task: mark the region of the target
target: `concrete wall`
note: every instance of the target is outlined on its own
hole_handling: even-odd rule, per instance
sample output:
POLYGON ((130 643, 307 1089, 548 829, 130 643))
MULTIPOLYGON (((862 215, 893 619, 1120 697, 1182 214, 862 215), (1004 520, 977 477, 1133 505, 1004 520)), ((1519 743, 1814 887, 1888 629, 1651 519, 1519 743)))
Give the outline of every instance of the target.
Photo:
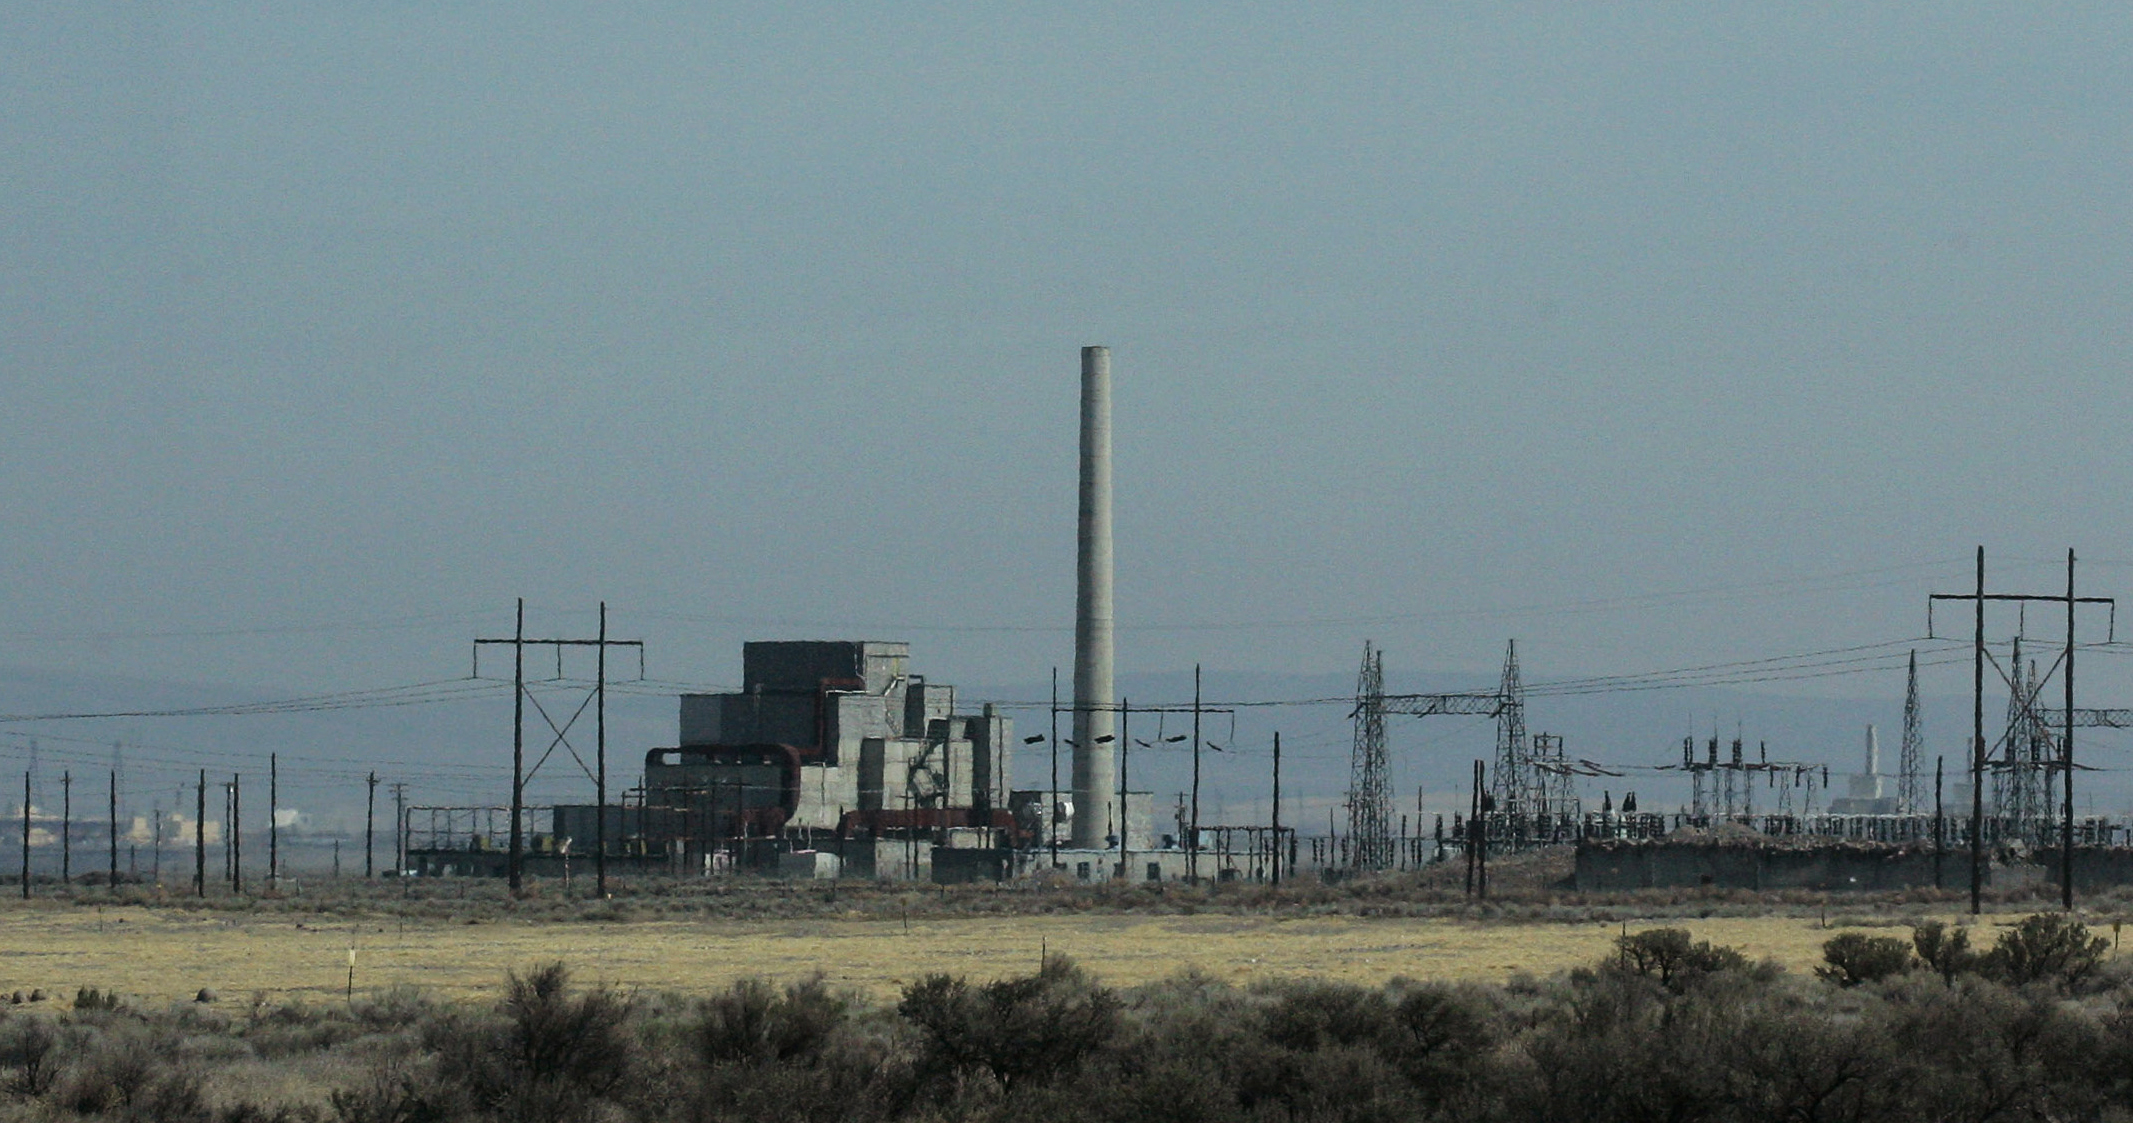
MULTIPOLYGON (((1817 846, 1769 846, 1750 841, 1588 840, 1578 844, 1574 882, 1580 892, 1707 886, 1756 890, 1875 891, 1935 886, 1935 860, 1932 846, 1841 842, 1817 846)), ((2133 848, 2075 848, 2074 879, 2078 890, 2133 884, 2133 848)), ((2025 860, 1992 862, 1987 871, 1987 883, 2002 886, 2058 881, 2057 853, 2044 851, 2025 860)), ((1951 889, 1968 885, 1968 851, 1951 847, 1944 856, 1940 884, 1951 889)))

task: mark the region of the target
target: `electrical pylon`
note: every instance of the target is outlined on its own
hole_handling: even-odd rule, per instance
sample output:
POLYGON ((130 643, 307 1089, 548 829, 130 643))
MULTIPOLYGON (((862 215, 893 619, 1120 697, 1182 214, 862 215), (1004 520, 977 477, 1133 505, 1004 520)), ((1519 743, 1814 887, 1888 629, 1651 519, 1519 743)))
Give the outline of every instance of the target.
POLYGON ((1925 808, 1924 779, 1922 773, 1922 736, 1916 653, 1914 648, 1910 654, 1899 763, 1899 810, 1905 815, 1920 814, 1925 808))
POLYGON ((1493 789, 1497 811, 1519 826, 1512 828, 1513 839, 1522 836, 1521 828, 1537 809, 1534 805, 1538 795, 1537 772, 1529 758, 1527 733, 1523 716, 1523 690, 1515 639, 1508 643, 1498 695, 1503 708, 1498 717, 1498 737, 1493 789))
POLYGON ((1391 867, 1394 845, 1392 836, 1387 751, 1385 735, 1382 655, 1367 640, 1356 689, 1355 732, 1348 797, 1350 846, 1349 861, 1352 868, 1374 870, 1391 867))

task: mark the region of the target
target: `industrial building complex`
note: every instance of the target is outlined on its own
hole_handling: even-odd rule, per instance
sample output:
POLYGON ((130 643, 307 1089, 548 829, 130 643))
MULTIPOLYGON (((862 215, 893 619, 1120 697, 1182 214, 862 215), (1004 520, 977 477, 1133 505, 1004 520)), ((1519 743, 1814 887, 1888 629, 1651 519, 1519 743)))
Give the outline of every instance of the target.
MULTIPOLYGON (((1269 821, 1218 826, 1201 822, 1197 794, 1179 801, 1175 830, 1157 831, 1150 792, 1131 790, 1122 766, 1134 714, 1115 691, 1110 351, 1082 350, 1072 701, 1054 699, 1049 730, 1022 737, 995 705, 959 706, 955 690, 916 671, 908 643, 870 640, 782 640, 745 643, 739 691, 680 695, 674 743, 649 750, 637 784, 606 800, 604 740, 595 803, 529 810, 516 771, 510 809, 419 809, 406 824, 410 869, 423 874, 496 874, 524 862, 567 869, 572 860, 687 876, 750 871, 788 876, 960 880, 1054 877, 1067 881, 1278 878, 1298 866, 1348 875, 1465 858, 1471 886, 1486 888, 1488 852, 1566 843, 1580 847, 1580 882, 1596 886, 1731 882, 1846 885, 1946 881, 1951 849, 1967 848, 1973 897, 1991 865, 2058 848, 2058 879, 2072 885, 2076 846, 2110 848, 2114 826, 2073 812, 2074 728, 2133 726, 2133 712, 2073 707, 2073 612, 2111 599, 2074 596, 2071 552, 2065 595, 1987 593, 1980 550, 1976 592, 1932 595, 1933 601, 1968 601, 1977 616, 1974 748, 1949 793, 1936 773, 1929 798, 1913 652, 1897 768, 1884 775, 1877 731, 1867 728, 1862 766, 1835 794, 1826 762, 1775 759, 1762 744, 1683 741, 1679 763, 1609 765, 1569 755, 1563 736, 1528 730, 1518 647, 1511 643, 1495 688, 1440 694, 1386 693, 1381 651, 1367 644, 1353 700, 1354 743, 1344 822, 1305 843, 1281 821, 1278 741, 1269 821), (1494 758, 1474 762, 1469 807, 1427 826, 1392 812, 1387 726, 1391 718, 1480 716, 1496 722, 1494 758), (2005 735, 1988 743, 1983 730, 1986 601, 2058 602, 2068 615, 2061 708, 2041 704, 2042 678, 2016 639, 2004 678, 2010 694, 2005 735), (1578 788, 1583 777, 1624 776, 1629 768, 1680 774, 1692 799, 1672 814, 1637 808, 1635 792, 1588 808, 1578 788), (1867 847, 1869 871, 1842 857, 1713 859, 1698 849, 1713 832, 1793 846, 1867 847), (1014 787, 1015 750, 1043 743, 1052 765, 1045 785, 1014 787), (510 843, 494 824, 503 810, 510 843)), ((631 645, 606 638, 604 618, 598 640, 525 640, 476 642, 631 645)), ((1194 729, 1205 712, 1195 690, 1194 729)))

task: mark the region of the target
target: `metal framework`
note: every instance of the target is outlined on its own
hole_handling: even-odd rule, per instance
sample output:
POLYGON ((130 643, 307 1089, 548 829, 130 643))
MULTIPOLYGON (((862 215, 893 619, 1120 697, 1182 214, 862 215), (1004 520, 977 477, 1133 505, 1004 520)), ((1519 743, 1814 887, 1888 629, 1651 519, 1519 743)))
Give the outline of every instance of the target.
POLYGON ((1913 815, 1923 812, 1927 803, 1922 770, 1923 743, 1920 704, 1918 686, 1916 650, 1910 652, 1899 762, 1898 806, 1902 814, 1913 815))
POLYGON ((1706 743, 1706 757, 1697 759, 1695 737, 1684 737, 1682 764, 1658 767, 1689 772, 1692 784, 1690 823, 1704 827, 1716 822, 1754 822, 1756 815, 1753 792, 1758 775, 1775 794, 1774 814, 1782 821, 1816 814, 1816 795, 1828 787, 1828 767, 1824 764, 1769 759, 1766 742, 1759 742, 1757 756, 1751 760, 1745 754, 1743 737, 1732 739, 1730 758, 1720 758, 1720 739, 1714 735, 1706 743), (1795 807, 1795 792, 1804 795, 1795 807))
POLYGON ((1391 826, 1390 793, 1384 720, 1386 700, 1383 689, 1382 653, 1366 642, 1357 684, 1350 788, 1347 794, 1350 866, 1357 869, 1380 870, 1391 867, 1395 856, 1391 826))
POLYGON ((1515 640, 1508 643, 1498 694, 1504 702, 1498 718, 1496 758, 1491 787, 1497 809, 1516 823, 1533 813, 1544 810, 1545 793, 1538 773, 1528 761, 1529 746, 1523 711, 1523 690, 1515 640))
POLYGON ((1451 715, 1489 717, 1497 721, 1497 751, 1494 772, 1486 778, 1490 818, 1497 821, 1490 837, 1515 847, 1540 839, 1577 836, 1580 805, 1574 777, 1616 774, 1595 763, 1568 757, 1561 736, 1527 733, 1521 673, 1514 640, 1510 642, 1498 688, 1492 691, 1388 695, 1383 692, 1382 653, 1367 642, 1353 716, 1356 733, 1349 794, 1351 866, 1381 870, 1392 865, 1396 849, 1391 818, 1384 718, 1393 715, 1421 717, 1451 715))

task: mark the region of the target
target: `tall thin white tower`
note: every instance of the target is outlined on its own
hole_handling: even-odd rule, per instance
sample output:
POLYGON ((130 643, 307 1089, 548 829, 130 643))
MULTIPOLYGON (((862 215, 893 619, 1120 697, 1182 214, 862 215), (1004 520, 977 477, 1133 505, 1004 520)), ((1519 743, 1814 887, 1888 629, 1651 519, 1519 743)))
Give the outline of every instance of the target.
POLYGON ((1114 633, 1110 357, 1108 347, 1092 346, 1082 348, 1080 448, 1072 774, 1074 812, 1070 839, 1075 848, 1100 848, 1116 819, 1114 741, 1116 726, 1114 679, 1114 633))

